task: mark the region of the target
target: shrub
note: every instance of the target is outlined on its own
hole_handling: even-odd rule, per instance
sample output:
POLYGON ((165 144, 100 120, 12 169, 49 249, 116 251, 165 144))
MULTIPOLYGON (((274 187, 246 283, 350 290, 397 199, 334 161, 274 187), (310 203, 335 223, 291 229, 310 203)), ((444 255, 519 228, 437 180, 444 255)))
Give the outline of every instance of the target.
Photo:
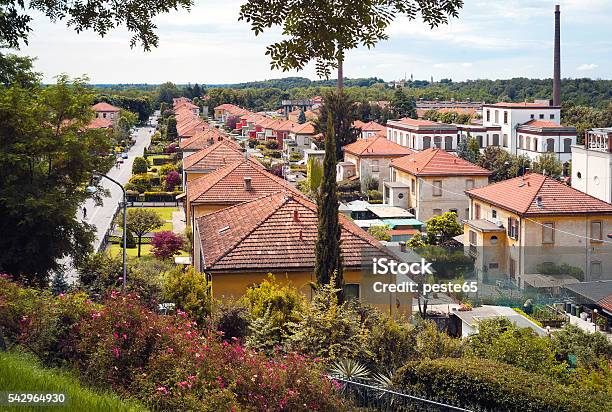
POLYGON ((152 186, 149 174, 143 173, 145 174, 140 174, 134 175, 130 178, 129 183, 135 186, 133 186, 139 193, 143 193, 151 189, 152 186))
POLYGON ((165 301, 175 303, 177 308, 184 311, 194 320, 202 325, 211 314, 212 310, 212 299, 209 285, 205 274, 196 272, 193 268, 183 271, 182 268, 177 268, 166 273, 163 279, 163 296, 165 301))
POLYGON ((368 365, 373 369, 379 368, 394 371, 408 362, 418 357, 417 344, 417 328, 401 321, 396 321, 392 318, 388 316, 380 316, 373 324, 367 338, 367 346, 370 351, 362 361, 368 365))
POLYGON ((177 169, 175 165, 170 163, 166 164, 165 164, 160 167, 158 173, 160 177, 165 177, 169 172, 173 171, 177 171, 177 169))
POLYGON ((181 177, 178 172, 174 171, 170 171, 166 176, 164 180, 164 188, 166 191, 170 191, 174 190, 176 186, 180 185, 181 181, 182 181, 181 177))
POLYGON ((227 342, 231 342, 235 341, 242 342, 248 333, 249 321, 249 317, 250 317, 248 309, 238 304, 231 303, 223 305, 219 308, 217 318, 215 322, 216 329, 221 335, 223 340, 227 342))
POLYGON ((359 181, 345 180, 338 182, 337 185, 338 191, 343 192, 350 192, 359 191, 360 189, 360 185, 359 181))
POLYGON ((135 190, 136 186, 130 183, 129 183, 125 185, 126 191, 126 200, 129 202, 133 202, 138 201, 139 195, 139 191, 135 190), (134 190, 130 189, 134 187, 134 190), (129 191, 128 187, 130 187, 129 191))
MULTIPOLYGON (((127 230, 126 233, 126 248, 131 249, 137 248, 136 247, 136 241, 133 234, 130 230, 127 230)), ((121 247, 123 247, 123 244, 121 240, 121 247)))
POLYGON ((164 260, 171 259, 174 255, 180 254, 180 250, 184 247, 184 240, 182 236, 176 234, 171 231, 162 231, 160 232, 155 232, 151 241, 153 255, 159 259, 164 260))
POLYGON ((391 229, 389 225, 383 225, 381 226, 372 226, 368 228, 368 233, 374 237, 378 240, 383 241, 390 241, 392 236, 388 233, 390 229, 391 229))
POLYGON ((481 410, 526 411, 594 411, 609 410, 612 406, 610 399, 606 399, 603 395, 582 396, 578 390, 557 383, 544 376, 528 372, 516 367, 494 361, 474 358, 466 358, 458 359, 448 358, 431 360, 413 361, 401 368, 395 376, 393 382, 398 389, 419 396, 436 399, 442 399, 446 402, 467 408, 481 410))
POLYGON ((169 192, 152 192, 148 191, 144 193, 144 202, 177 202, 176 196, 182 193, 177 191, 169 192))
POLYGON ((277 140, 273 140, 269 139, 264 142, 264 147, 270 150, 275 150, 279 149, 279 144, 277 140))
POLYGON ((373 200, 382 200, 383 198, 383 193, 377 190, 368 190, 367 193, 368 199, 373 200))
POLYGON ((148 169, 148 164, 147 160, 143 157, 136 157, 133 162, 132 169, 132 173, 135 174, 140 174, 147 173, 148 169))
POLYGON ((170 154, 176 153, 177 151, 177 147, 176 143, 172 143, 168 145, 165 151, 165 153, 170 154))
POLYGON ((153 157, 152 162, 153 162, 153 166, 161 166, 168 163, 172 163, 174 160, 174 158, 170 156, 162 156, 160 157, 153 157))

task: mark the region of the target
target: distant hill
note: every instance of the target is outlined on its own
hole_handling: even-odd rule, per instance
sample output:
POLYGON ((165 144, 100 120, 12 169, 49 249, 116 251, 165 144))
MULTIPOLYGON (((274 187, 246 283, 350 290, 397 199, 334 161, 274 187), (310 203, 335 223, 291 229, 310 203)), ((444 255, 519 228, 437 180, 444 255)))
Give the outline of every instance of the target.
MULTIPOLYGON (((337 84, 335 79, 323 80, 312 80, 302 77, 289 77, 285 78, 232 84, 207 84, 206 88, 230 88, 234 89, 257 88, 276 88, 284 90, 295 88, 322 87, 333 87, 337 84)), ((345 79, 345 86, 350 87, 369 87, 377 83, 385 84, 385 80, 374 77, 370 78, 345 79)))

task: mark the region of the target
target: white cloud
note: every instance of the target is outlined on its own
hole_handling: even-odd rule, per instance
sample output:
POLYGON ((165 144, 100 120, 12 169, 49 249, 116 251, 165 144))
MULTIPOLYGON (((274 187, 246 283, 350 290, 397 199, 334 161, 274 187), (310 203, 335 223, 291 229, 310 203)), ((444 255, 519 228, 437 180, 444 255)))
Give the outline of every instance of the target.
POLYGON ((588 64, 583 64, 577 67, 577 70, 580 71, 590 71, 595 69, 599 67, 599 65, 592 63, 588 64))

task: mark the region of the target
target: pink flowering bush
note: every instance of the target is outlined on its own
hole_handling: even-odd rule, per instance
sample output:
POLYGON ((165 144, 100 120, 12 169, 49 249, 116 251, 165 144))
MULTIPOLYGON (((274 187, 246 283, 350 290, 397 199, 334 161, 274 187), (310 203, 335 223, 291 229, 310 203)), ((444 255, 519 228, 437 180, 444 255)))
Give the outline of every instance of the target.
POLYGON ((237 340, 226 342, 217 331, 205 331, 180 310, 174 315, 160 315, 140 303, 137 295, 112 292, 102 305, 92 303, 82 294, 52 295, 23 288, 7 279, 0 278, 0 326, 11 343, 18 343, 44 359, 52 353, 66 365, 73 365, 83 381, 100 388, 110 388, 123 396, 137 398, 154 410, 199 410, 222 411, 244 410, 279 411, 337 411, 349 409, 333 382, 324 377, 322 368, 318 363, 297 354, 269 357, 241 346, 237 340))
POLYGON ((173 170, 169 172, 168 173, 164 179, 164 188, 166 191, 170 191, 174 190, 176 186, 180 185, 181 181, 181 177, 179 173, 177 171, 173 170))

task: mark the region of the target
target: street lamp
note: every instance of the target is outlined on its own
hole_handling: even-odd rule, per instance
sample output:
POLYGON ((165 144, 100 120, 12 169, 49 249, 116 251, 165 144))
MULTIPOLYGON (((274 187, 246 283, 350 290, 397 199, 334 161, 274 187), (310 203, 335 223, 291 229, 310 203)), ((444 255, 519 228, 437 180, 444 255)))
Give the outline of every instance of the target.
MULTIPOLYGON (((127 272, 126 257, 127 235, 127 215, 126 211, 127 207, 127 203, 126 190, 122 184, 106 175, 102 174, 94 173, 94 176, 105 178, 109 180, 117 185, 121 188, 123 195, 123 200, 121 204, 123 211, 123 237, 122 241, 123 245, 122 261, 123 265, 123 287, 125 290, 126 284, 127 272)), ((90 193, 95 193, 98 189, 92 185, 87 187, 87 191, 90 193)))

